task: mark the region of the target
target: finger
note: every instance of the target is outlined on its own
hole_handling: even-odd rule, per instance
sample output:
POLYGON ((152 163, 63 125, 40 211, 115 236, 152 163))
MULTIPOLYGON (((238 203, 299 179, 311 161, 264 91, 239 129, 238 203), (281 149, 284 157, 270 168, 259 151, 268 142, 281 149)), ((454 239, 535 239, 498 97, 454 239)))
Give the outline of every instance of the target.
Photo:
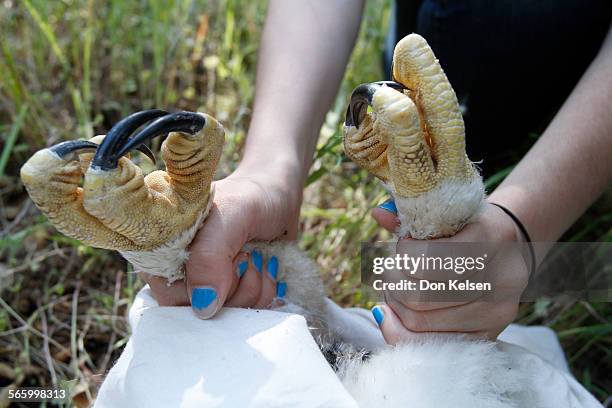
MULTIPOLYGON (((444 290, 434 291, 434 294, 427 293, 427 290, 412 290, 400 291, 396 290, 392 291, 384 291, 385 298, 388 304, 394 303, 398 304, 405 308, 415 311, 427 311, 445 309, 459 306, 482 299, 486 296, 484 293, 477 294, 470 297, 460 296, 453 298, 444 290)), ((409 276, 401 279, 414 282, 415 288, 420 288, 420 279, 415 279, 409 276)), ((396 282, 393 278, 385 281, 396 282)))
POLYGON ((395 313, 405 328, 413 333, 434 332, 451 332, 470 333, 495 329, 501 326, 504 327, 512 321, 515 315, 515 305, 510 303, 498 303, 483 301, 478 301, 448 308, 424 311, 415 311, 407 308, 390 298, 388 305, 395 313))
MULTIPOLYGON (((414 332, 405 327, 392 309, 385 304, 374 307, 372 312, 376 321, 382 321, 379 325, 384 338, 387 343, 393 345, 417 340, 425 334, 423 333, 414 332)), ((469 337, 485 339, 492 341, 496 340, 498 336, 505 327, 506 326, 494 328, 466 333, 469 337)))
POLYGON ((454 176, 467 178, 473 174, 472 166, 465 153, 465 129, 456 95, 452 87, 434 54, 424 38, 416 34, 410 34, 402 39, 396 46, 393 59, 393 78, 408 88, 414 91, 414 99, 423 115, 427 137, 431 138, 438 171, 442 177, 454 176))
POLYGON ((232 204, 228 205, 221 203, 211 207, 209 217, 190 246, 191 254, 186 264, 186 271, 187 289, 193 309, 197 316, 204 319, 214 316, 231 294, 233 286, 237 288, 238 276, 234 264, 235 257, 242 250, 242 244, 246 241, 247 233, 245 229, 244 214, 232 204))
POLYGON ((255 307, 258 308, 269 308, 276 294, 277 284, 277 279, 280 265, 277 256, 271 256, 270 258, 264 261, 264 266, 262 272, 262 287, 259 299, 255 307))
POLYGON ((396 232, 400 224, 399 220, 397 216, 397 210, 394 205, 392 200, 390 200, 382 204, 372 210, 372 215, 375 220, 384 228, 393 233, 396 232))
POLYGON ((138 274, 150 287, 154 298, 156 299, 160 306, 185 306, 189 305, 189 298, 187 292, 186 285, 184 280, 178 280, 171 283, 165 278, 154 276, 142 272, 138 274))
POLYGON ((386 342, 393 345, 402 342, 409 341, 418 337, 418 333, 412 333, 402 325, 402 323, 393 310, 385 304, 381 304, 374 307, 372 311, 373 316, 381 331, 386 342))
POLYGON ((236 279, 232 279, 232 284, 228 294, 227 299, 231 298, 235 293, 239 285, 240 281, 246 270, 248 266, 248 256, 249 254, 245 251, 241 251, 233 258, 232 268, 236 274, 236 279))
POLYGON ((275 301, 279 301, 279 304, 284 304, 286 295, 287 294, 288 286, 286 281, 278 281, 276 285, 275 297, 275 301))
MULTIPOLYGON (((140 276, 146 276, 148 280, 145 280, 151 287, 155 297, 162 306, 184 306, 189 305, 190 300, 189 299, 187 287, 185 280, 180 280, 169 284, 167 279, 156 277, 144 273, 140 276), (162 305, 158 298, 164 298, 165 303, 162 305)), ((233 262, 234 268, 235 269, 239 279, 246 271, 246 267, 242 268, 242 264, 246 265, 248 256, 245 252, 240 252, 233 262)), ((234 293, 238 285, 239 280, 232 280, 233 284, 229 292, 231 297, 234 293)))
POLYGON ((249 253, 244 251, 240 251, 236 258, 235 257, 234 264, 235 268, 234 268, 239 279, 238 282, 243 278, 248 268, 249 253))
POLYGON ((240 261, 237 268, 237 272, 239 276, 242 275, 238 282, 236 290, 231 297, 227 300, 226 305, 232 307, 253 308, 259 300, 262 286, 262 273, 258 271, 253 262, 253 254, 252 252, 240 261))

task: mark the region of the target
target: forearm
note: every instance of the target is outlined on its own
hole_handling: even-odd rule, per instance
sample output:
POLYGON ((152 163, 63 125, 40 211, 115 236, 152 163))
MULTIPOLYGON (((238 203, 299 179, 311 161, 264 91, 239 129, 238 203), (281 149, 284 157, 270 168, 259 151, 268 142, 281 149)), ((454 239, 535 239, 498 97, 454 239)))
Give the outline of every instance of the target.
POLYGON ((300 190, 310 167, 319 130, 336 94, 359 29, 363 4, 362 0, 270 0, 259 55, 253 115, 249 130, 243 159, 238 171, 248 172, 263 168, 278 178, 287 179, 300 190))
MULTIPOLYGON (((507 206, 522 220, 534 241, 556 241, 563 233, 609 185, 612 180, 612 115, 610 111, 612 99, 612 36, 609 32, 607 38, 599 53, 559 112, 533 147, 501 185, 491 195, 490 200, 507 206)), ((529 90, 524 90, 525 96, 529 96, 529 90)))

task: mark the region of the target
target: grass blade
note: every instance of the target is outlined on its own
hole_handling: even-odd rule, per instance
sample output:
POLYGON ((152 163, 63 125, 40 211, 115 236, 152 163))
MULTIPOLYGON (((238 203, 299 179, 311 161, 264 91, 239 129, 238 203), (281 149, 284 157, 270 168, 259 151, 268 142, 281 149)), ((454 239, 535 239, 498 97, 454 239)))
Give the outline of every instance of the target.
POLYGON ((5 142, 5 144, 0 157, 0 177, 4 176, 4 172, 10 156, 12 150, 15 143, 20 130, 23 124, 25 116, 28 110, 28 105, 22 105, 5 142))
POLYGON ((48 22, 44 20, 36 8, 32 4, 29 0, 22 0, 25 6, 49 43, 53 52, 56 56, 63 67, 67 68, 68 65, 67 60, 63 52, 60 47, 52 28, 48 22))

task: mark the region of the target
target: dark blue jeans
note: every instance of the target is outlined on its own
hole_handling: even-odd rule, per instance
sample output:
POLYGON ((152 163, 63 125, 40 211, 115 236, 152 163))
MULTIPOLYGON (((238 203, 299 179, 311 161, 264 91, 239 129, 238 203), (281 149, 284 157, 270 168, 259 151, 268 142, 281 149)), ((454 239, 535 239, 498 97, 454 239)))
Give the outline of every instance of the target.
POLYGON ((475 161, 483 160, 482 167, 486 175, 512 163, 524 154, 529 134, 541 132, 565 100, 597 53, 609 28, 612 17, 612 0, 438 0, 404 1, 396 1, 385 53, 385 71, 389 72, 390 60, 395 42, 413 31, 426 38, 440 61, 456 92, 460 102, 466 106, 465 118, 469 158, 475 161))

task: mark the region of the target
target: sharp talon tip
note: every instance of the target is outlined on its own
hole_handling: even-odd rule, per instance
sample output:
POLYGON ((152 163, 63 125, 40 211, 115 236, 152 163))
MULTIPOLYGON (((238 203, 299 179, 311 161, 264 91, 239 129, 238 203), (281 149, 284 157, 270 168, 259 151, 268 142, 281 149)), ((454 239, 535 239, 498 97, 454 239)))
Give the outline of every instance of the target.
POLYGON ((371 106, 373 97, 375 93, 381 86, 385 85, 402 92, 406 87, 399 83, 394 81, 380 81, 377 82, 362 84, 356 87, 352 93, 346 115, 345 126, 352 126, 359 127, 367 112, 367 106, 371 106))
POLYGON ((147 157, 154 163, 152 164, 156 164, 156 159, 154 154, 150 149, 149 147, 144 144, 139 145, 136 149, 142 153, 147 157))
POLYGON ((93 150, 95 151, 98 147, 98 145, 94 143, 89 141, 79 140, 72 140, 68 141, 62 142, 51 147, 49 149, 60 157, 60 158, 65 159, 69 155, 73 153, 78 150, 93 150))
POLYGON ((166 115, 157 119, 149 124, 132 138, 122 147, 118 150, 117 154, 122 155, 133 149, 149 139, 172 132, 178 132, 187 133, 193 135, 202 130, 206 123, 206 117, 200 113, 188 112, 184 111, 166 115))
POLYGON ((130 115, 116 123, 109 131, 100 145, 92 162, 92 167, 104 169, 109 169, 116 168, 119 158, 124 155, 117 153, 129 139, 130 135, 141 126, 152 120, 170 114, 166 111, 157 109, 150 109, 152 110, 141 111, 130 115))
POLYGON ((146 140, 173 132, 180 132, 194 134, 200 131, 206 125, 206 118, 204 114, 184 111, 171 114, 162 110, 154 109, 135 113, 123 119, 113 126, 97 150, 91 165, 92 167, 107 170, 117 168, 119 158, 134 149, 141 151, 155 163, 155 158, 152 152, 143 144, 146 140), (144 124, 148 124, 133 137, 129 135, 144 124))

